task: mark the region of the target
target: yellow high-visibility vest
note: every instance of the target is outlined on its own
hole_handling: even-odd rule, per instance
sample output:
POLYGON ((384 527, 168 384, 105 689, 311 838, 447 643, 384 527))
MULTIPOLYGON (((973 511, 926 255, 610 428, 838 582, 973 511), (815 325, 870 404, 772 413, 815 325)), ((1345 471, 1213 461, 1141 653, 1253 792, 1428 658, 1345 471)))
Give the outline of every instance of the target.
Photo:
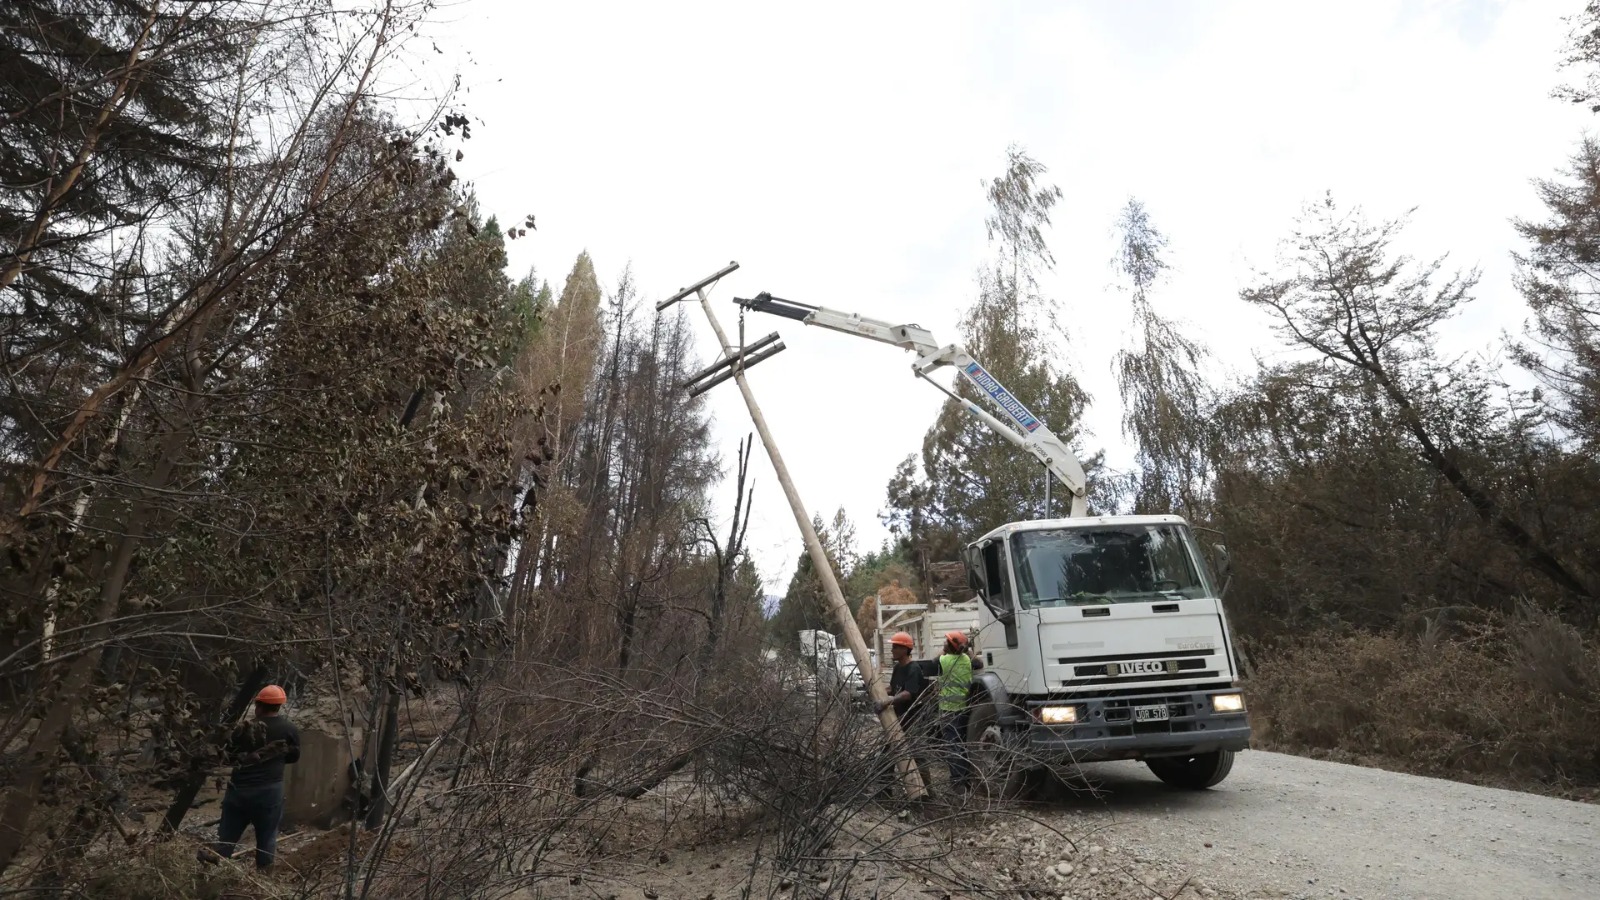
POLYGON ((965 708, 969 688, 973 677, 972 662, 969 656, 962 654, 947 654, 939 656, 940 684, 938 703, 940 712, 959 712, 965 708))

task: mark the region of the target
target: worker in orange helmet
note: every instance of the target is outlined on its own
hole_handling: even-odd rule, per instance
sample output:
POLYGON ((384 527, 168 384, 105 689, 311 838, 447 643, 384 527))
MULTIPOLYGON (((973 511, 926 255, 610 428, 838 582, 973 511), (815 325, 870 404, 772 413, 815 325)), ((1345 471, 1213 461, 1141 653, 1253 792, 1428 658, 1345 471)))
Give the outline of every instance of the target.
POLYGON ((964 632, 953 630, 945 634, 943 652, 937 661, 937 683, 938 733, 949 768, 952 789, 958 794, 966 792, 971 769, 966 749, 967 702, 976 662, 969 651, 969 640, 964 632))
POLYGON ((894 634, 890 639, 890 650, 894 663, 889 682, 888 698, 877 705, 878 712, 893 707, 913 758, 921 771, 922 779, 926 785, 928 773, 926 755, 932 731, 926 724, 931 717, 926 711, 931 704, 933 680, 931 675, 934 670, 932 661, 912 659, 915 643, 910 633, 902 631, 894 634))
POLYGON ((888 700, 878 704, 878 712, 892 705, 903 728, 913 721, 926 705, 926 693, 933 683, 928 676, 928 666, 926 661, 913 660, 914 640, 909 633, 902 631, 894 634, 890 639, 890 649, 894 664, 890 679, 888 700))
POLYGON ((254 698, 254 721, 238 723, 224 747, 225 756, 235 763, 222 803, 217 843, 200 851, 201 861, 214 863, 230 856, 247 826, 255 831, 255 861, 257 869, 267 869, 274 862, 276 841, 284 804, 284 777, 286 764, 295 764, 300 758, 300 736, 297 728, 282 712, 288 696, 281 686, 273 684, 263 687, 254 698))

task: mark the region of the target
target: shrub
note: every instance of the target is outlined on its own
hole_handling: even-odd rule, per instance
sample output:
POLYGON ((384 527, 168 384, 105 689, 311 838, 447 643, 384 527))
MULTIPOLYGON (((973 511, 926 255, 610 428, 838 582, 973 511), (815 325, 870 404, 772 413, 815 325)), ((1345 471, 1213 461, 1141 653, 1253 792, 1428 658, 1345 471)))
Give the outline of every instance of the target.
POLYGON ((1430 628, 1421 639, 1391 635, 1358 633, 1303 640, 1264 657, 1248 687, 1256 729, 1263 747, 1294 752, 1326 751, 1429 775, 1565 792, 1600 786, 1600 752, 1593 738, 1593 724, 1600 713, 1600 656, 1577 630, 1546 613, 1527 606, 1516 614, 1446 639, 1430 628))
POLYGON ((196 861, 194 844, 176 839, 169 842, 146 845, 126 853, 117 853, 84 861, 81 877, 85 895, 100 900, 271 900, 288 895, 243 867, 234 865, 204 866, 196 861))

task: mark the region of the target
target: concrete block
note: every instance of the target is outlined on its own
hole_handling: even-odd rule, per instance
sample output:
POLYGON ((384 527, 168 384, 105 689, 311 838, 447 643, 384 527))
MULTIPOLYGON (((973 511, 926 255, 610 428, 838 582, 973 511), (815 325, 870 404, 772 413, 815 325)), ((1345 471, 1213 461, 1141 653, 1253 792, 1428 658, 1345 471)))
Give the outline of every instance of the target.
POLYGON ((344 736, 304 728, 301 732, 301 757, 297 763, 286 767, 283 825, 329 827, 350 817, 345 803, 350 787, 351 757, 344 736))

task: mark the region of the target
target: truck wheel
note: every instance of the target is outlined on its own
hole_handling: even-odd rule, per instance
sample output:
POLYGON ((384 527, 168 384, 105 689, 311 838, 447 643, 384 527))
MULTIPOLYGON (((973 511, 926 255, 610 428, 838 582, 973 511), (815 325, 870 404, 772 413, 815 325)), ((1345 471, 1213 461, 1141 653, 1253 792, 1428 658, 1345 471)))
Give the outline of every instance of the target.
POLYGON ((1159 757, 1146 760, 1148 767, 1162 781, 1172 786, 1192 790, 1202 790, 1215 786, 1224 780, 1231 770, 1234 758, 1234 751, 1221 750, 1188 756, 1159 757))
POLYGON ((970 712, 967 728, 967 753, 973 769, 975 783, 980 784, 989 798, 1005 801, 1019 799, 1036 781, 1034 767, 1023 765, 1016 748, 1010 745, 998 723, 997 709, 992 702, 984 701, 973 707, 970 712))

